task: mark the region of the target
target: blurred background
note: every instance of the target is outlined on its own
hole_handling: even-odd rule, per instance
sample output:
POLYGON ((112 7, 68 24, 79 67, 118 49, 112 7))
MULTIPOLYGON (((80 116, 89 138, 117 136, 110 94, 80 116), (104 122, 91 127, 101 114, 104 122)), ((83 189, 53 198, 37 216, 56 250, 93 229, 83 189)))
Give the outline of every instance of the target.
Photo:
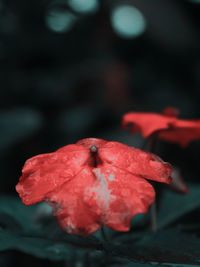
MULTIPOLYGON (((181 118, 200 118, 200 0, 194 0, 51 0, 0 0, 0 79, 1 83, 0 94, 0 194, 7 194, 17 196, 15 186, 21 174, 21 169, 26 159, 37 154, 51 152, 60 147, 87 137, 98 137, 110 140, 120 141, 129 145, 141 147, 143 141, 140 135, 132 136, 120 129, 121 116, 128 111, 150 111, 161 112, 167 105, 180 109, 181 118)), ((186 181, 198 181, 200 142, 196 141, 184 150, 175 145, 167 144, 160 142, 159 153, 163 158, 180 167, 183 171, 186 181)), ((15 262, 20 259, 20 252, 13 252, 12 256, 15 262)), ((41 260, 31 259, 39 266, 47 266, 41 260)), ((32 257, 24 254, 24 259, 32 257)))

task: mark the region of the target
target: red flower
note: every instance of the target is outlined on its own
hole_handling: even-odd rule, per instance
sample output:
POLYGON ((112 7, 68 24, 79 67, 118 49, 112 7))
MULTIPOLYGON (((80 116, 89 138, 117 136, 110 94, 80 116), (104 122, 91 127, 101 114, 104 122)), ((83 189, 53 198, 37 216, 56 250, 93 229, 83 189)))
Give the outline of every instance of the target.
POLYGON ((104 225, 118 231, 129 231, 130 220, 135 214, 146 212, 154 200, 155 193, 153 188, 144 178, 166 183, 170 183, 171 166, 163 161, 154 154, 150 154, 138 149, 132 148, 117 142, 108 142, 102 139, 88 138, 80 141, 75 144, 65 146, 52 153, 39 155, 32 158, 27 161, 22 171, 23 173, 16 188, 24 204, 29 205, 45 200, 50 205, 54 207, 54 214, 57 218, 59 225, 69 233, 80 235, 88 235, 96 231, 104 225))
POLYGON ((171 108, 166 108, 163 112, 163 114, 160 114, 148 112, 133 112, 127 113, 123 116, 122 123, 123 128, 127 127, 127 125, 132 124, 131 131, 132 133, 141 132, 142 136, 146 138, 155 133, 157 134, 157 138, 170 142, 179 144, 180 146, 185 147, 192 141, 200 138, 200 120, 183 120, 177 118, 178 114, 178 110, 171 108))

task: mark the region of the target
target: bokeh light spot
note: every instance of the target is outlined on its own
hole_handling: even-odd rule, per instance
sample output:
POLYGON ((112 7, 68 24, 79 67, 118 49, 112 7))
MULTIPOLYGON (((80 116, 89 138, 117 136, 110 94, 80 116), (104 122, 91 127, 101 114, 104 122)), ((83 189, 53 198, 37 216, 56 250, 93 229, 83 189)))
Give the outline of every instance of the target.
POLYGON ((69 0, 68 2, 71 8, 75 11, 81 13, 94 13, 98 10, 99 6, 99 4, 98 0, 69 0))
POLYGON ((53 9, 51 10, 50 10, 46 17, 46 23, 49 29, 56 32, 61 33, 69 31, 73 26, 75 21, 76 21, 76 16, 69 11, 65 10, 57 9, 53 9))
POLYGON ((136 37, 140 35, 145 31, 146 27, 146 23, 145 19, 143 15, 138 9, 131 5, 121 5, 113 9, 111 16, 111 23, 114 30, 118 35, 124 38, 132 38, 136 37))

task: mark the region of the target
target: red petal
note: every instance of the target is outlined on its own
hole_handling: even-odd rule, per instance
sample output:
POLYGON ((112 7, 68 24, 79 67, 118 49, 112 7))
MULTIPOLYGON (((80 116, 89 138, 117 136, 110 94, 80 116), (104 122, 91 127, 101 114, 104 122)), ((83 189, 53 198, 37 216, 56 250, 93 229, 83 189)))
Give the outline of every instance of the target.
POLYGON ((90 138, 79 141, 76 145, 69 145, 62 148, 53 153, 36 156, 27 161, 23 169, 23 174, 16 188, 25 204, 29 205, 44 200, 54 207, 54 212, 61 227, 69 233, 80 235, 88 235, 98 230, 102 225, 106 225, 116 230, 125 231, 129 229, 130 220, 136 213, 146 212, 149 206, 154 200, 155 193, 151 185, 141 177, 148 178, 154 180, 168 183, 170 180, 169 176, 171 171, 170 165, 161 161, 159 157, 145 152, 138 149, 131 148, 117 142, 108 142, 101 139, 90 138))
POLYGON ((79 235, 88 235, 98 230, 102 225, 100 217, 102 213, 100 209, 97 205, 95 198, 92 196, 96 193, 92 191, 95 181, 95 177, 90 167, 85 167, 74 179, 64 184, 60 187, 47 195, 47 199, 50 200, 50 205, 54 206, 54 215, 56 215, 58 222, 62 229, 63 229, 69 233, 79 235))
POLYGON ((171 128, 167 131, 163 131, 158 133, 158 138, 162 139, 162 140, 177 144, 183 147, 185 147, 192 141, 200 139, 200 121, 192 122, 194 121, 183 121, 177 120, 176 124, 171 128))
POLYGON ((108 164, 100 168, 96 168, 92 170, 90 168, 86 168, 82 171, 72 180, 66 183, 54 191, 47 195, 48 200, 56 204, 51 204, 54 208, 60 226, 69 233, 80 235, 88 235, 98 230, 101 226, 105 225, 119 231, 129 231, 130 219, 135 215, 139 213, 146 212, 156 196, 153 187, 148 182, 143 179, 130 174, 111 166, 108 164))
POLYGON ((81 170, 88 159, 89 154, 84 149, 80 150, 80 147, 75 145, 68 145, 54 153, 44 154, 36 156, 27 160, 22 171, 22 175, 16 187, 17 191, 20 195, 24 204, 29 205, 44 200, 46 194, 67 181, 71 179, 81 170), (64 149, 65 153, 61 153, 64 149))
POLYGON ((137 132, 141 132, 142 136, 146 138, 155 132, 162 130, 168 129, 169 127, 169 123, 174 123, 172 122, 176 119, 172 117, 169 117, 154 113, 131 112, 124 115, 122 121, 122 126, 124 129, 127 125, 131 124, 132 125, 131 132, 135 133, 137 132))
POLYGON ((116 142, 108 142, 103 148, 99 150, 99 155, 102 161, 111 164, 111 165, 138 176, 157 181, 166 183, 170 183, 171 180, 170 175, 172 171, 171 165, 162 161, 158 156, 143 151, 139 149, 132 148, 120 143, 116 142))
POLYGON ((176 109, 168 108, 164 110, 164 114, 162 115, 154 113, 131 112, 124 115, 122 121, 122 127, 126 128, 125 127, 130 124, 132 125, 131 131, 134 133, 139 132, 146 138, 155 133, 156 133, 158 138, 169 142, 176 143, 182 147, 186 147, 191 141, 195 140, 200 139, 200 120, 185 120, 177 119, 178 112, 176 109))
POLYGON ((151 205, 154 200, 155 196, 155 192, 152 186, 144 179, 128 173, 123 170, 113 167, 109 164, 105 164, 100 168, 96 168, 93 172, 95 173, 97 180, 92 189, 96 193, 95 198, 100 209, 103 211, 102 216, 103 223, 107 226, 115 230, 120 231, 128 231, 130 226, 130 221, 133 216, 139 213, 147 212, 149 205, 151 205))

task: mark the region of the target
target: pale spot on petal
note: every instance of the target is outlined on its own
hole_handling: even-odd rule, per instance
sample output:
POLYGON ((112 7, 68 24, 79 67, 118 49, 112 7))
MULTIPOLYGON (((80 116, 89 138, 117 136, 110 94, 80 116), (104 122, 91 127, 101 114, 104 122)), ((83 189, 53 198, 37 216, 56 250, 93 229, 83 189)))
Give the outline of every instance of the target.
MULTIPOLYGON (((108 189, 109 182, 108 181, 103 173, 101 173, 100 169, 94 169, 93 172, 95 174, 96 180, 93 186, 86 189, 85 192, 86 196, 90 198, 93 194, 95 201, 96 199, 97 204, 102 211, 105 212, 109 209, 109 204, 110 206, 111 199, 116 198, 116 196, 114 196, 111 194, 111 190, 108 189)), ((115 177, 111 176, 111 179, 115 177)))
POLYGON ((108 178, 109 181, 113 181, 115 178, 114 174, 110 174, 108 178))
POLYGON ((65 228, 66 231, 71 234, 75 232, 76 230, 76 228, 72 222, 70 218, 71 217, 68 217, 64 219, 64 224, 66 225, 65 228))

